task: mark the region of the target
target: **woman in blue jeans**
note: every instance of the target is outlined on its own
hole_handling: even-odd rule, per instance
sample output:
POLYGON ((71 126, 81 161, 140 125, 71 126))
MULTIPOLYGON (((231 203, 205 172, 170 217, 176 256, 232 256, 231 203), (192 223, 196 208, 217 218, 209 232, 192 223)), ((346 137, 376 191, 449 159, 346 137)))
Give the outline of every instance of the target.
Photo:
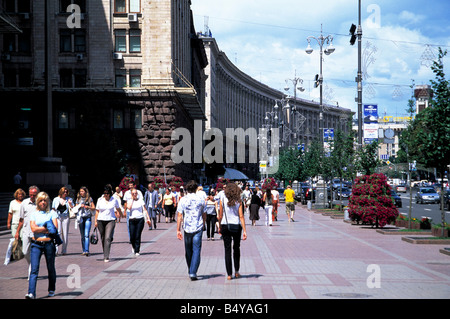
POLYGON ((78 209, 77 216, 77 222, 79 223, 79 227, 81 238, 82 251, 82 255, 89 256, 89 236, 92 223, 92 212, 95 211, 95 205, 93 200, 90 195, 88 190, 86 187, 82 186, 77 194, 76 205, 78 209))
POLYGON ((235 277, 240 278, 239 268, 240 270, 240 248, 241 234, 242 236, 242 240, 246 240, 247 238, 243 208, 243 204, 241 198, 241 191, 238 185, 234 183, 228 183, 225 189, 225 196, 222 195, 219 206, 219 232, 222 236, 225 252, 225 262, 228 280, 232 279, 233 262, 234 263, 235 277), (232 225, 237 225, 236 230, 232 229, 232 225), (233 260, 232 262, 232 247, 233 249, 233 260))
POLYGON ((41 191, 36 198, 36 210, 31 213, 30 220, 30 227, 33 234, 31 241, 31 249, 30 253, 31 265, 31 271, 29 281, 28 294, 26 294, 25 298, 30 299, 34 299, 36 295, 36 288, 40 265, 40 260, 43 253, 45 256, 48 273, 48 296, 51 297, 55 295, 56 277, 55 260, 56 250, 54 242, 50 236, 47 227, 45 226, 47 222, 51 221, 57 230, 58 224, 57 219, 58 217, 55 211, 49 209, 50 205, 50 199, 47 193, 41 191))

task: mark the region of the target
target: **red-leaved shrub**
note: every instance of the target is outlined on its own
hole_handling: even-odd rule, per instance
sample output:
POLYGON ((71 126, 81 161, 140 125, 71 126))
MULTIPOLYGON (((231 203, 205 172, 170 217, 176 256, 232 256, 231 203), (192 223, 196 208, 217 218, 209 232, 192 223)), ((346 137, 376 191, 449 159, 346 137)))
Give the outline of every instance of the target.
POLYGON ((366 224, 374 225, 377 227, 382 227, 394 221, 399 214, 391 196, 391 189, 387 182, 387 177, 383 174, 373 174, 361 176, 355 179, 355 183, 352 189, 352 194, 349 201, 349 215, 352 220, 366 224))

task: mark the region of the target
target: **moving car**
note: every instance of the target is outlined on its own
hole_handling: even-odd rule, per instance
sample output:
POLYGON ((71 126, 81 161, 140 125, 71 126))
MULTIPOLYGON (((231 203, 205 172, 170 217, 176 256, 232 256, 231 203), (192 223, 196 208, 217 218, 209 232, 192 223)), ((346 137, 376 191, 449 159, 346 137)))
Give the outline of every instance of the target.
POLYGON ((422 203, 420 204, 427 203, 440 203, 440 196, 434 188, 430 187, 425 187, 427 188, 419 188, 419 189, 415 197, 416 197, 416 203, 422 203))
POLYGON ((402 208, 402 202, 401 198, 397 193, 395 190, 391 190, 391 195, 394 201, 396 207, 401 208, 402 208))
POLYGON ((396 191, 398 192, 402 192, 406 193, 407 191, 407 189, 406 184, 399 184, 398 186, 397 184, 396 191))

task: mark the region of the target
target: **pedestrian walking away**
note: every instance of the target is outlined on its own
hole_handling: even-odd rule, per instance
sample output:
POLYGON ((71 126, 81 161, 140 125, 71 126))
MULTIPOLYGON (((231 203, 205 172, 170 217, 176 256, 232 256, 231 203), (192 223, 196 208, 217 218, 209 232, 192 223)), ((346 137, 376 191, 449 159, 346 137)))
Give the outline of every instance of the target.
POLYGON ((50 210, 50 197, 44 192, 40 192, 36 198, 37 209, 30 215, 30 228, 32 233, 31 246, 31 271, 29 280, 28 291, 25 297, 28 299, 34 299, 36 295, 36 288, 40 265, 40 261, 42 254, 44 254, 47 266, 48 276, 48 296, 51 297, 55 295, 56 281, 55 256, 56 252, 55 244, 49 233, 49 226, 46 222, 50 222, 55 228, 55 234, 58 226, 57 214, 54 210, 50 210))
POLYGON ((179 240, 183 240, 183 234, 180 227, 183 226, 184 232, 185 257, 188 269, 189 278, 193 281, 198 279, 197 274, 201 259, 202 235, 206 220, 206 204, 196 193, 198 186, 196 182, 192 180, 186 184, 187 195, 181 198, 177 208, 177 237, 179 240))
POLYGON ((233 264, 234 262, 235 278, 241 277, 239 271, 240 269, 240 248, 241 234, 243 241, 247 239, 243 207, 244 205, 241 199, 239 186, 233 183, 228 183, 225 191, 225 195, 221 200, 219 207, 219 222, 220 228, 219 232, 222 234, 225 253, 225 263, 227 274, 227 279, 231 281, 232 277, 233 264), (234 250, 232 255, 231 246, 234 250))
MULTIPOLYGON (((62 238, 63 242, 60 253, 64 256, 67 252, 67 250, 69 235, 69 228, 70 222, 69 209, 74 207, 73 199, 69 197, 69 189, 65 187, 61 187, 59 191, 57 197, 53 199, 52 205, 52 209, 57 213, 58 219, 58 229, 62 238)), ((59 248, 58 246, 57 253, 58 253, 59 248)))
POLYGON ((76 214, 76 221, 79 227, 81 239, 82 255, 89 256, 89 236, 91 228, 92 222, 92 215, 95 210, 95 205, 93 200, 89 193, 88 189, 83 185, 78 192, 76 200, 74 209, 73 209, 76 214))
POLYGON ((113 197, 113 192, 111 187, 108 184, 104 189, 104 195, 97 200, 96 209, 95 222, 95 226, 98 230, 100 234, 102 245, 104 257, 104 262, 109 262, 110 258, 110 252, 112 240, 113 233, 115 228, 115 221, 118 215, 122 215, 122 211, 119 203, 116 198, 113 197))
POLYGON ((294 204, 295 191, 290 187, 292 186, 288 185, 284 192, 286 209, 286 213, 290 222, 294 222, 294 219, 293 219, 295 211, 295 202, 294 204))
POLYGON ((145 206, 144 200, 139 198, 137 189, 131 189, 131 198, 124 204, 124 208, 129 216, 129 226, 130 242, 132 246, 132 252, 138 257, 140 253, 141 239, 142 232, 144 228, 145 219, 150 226, 151 222, 147 210, 145 206))
POLYGON ((207 215, 206 220, 206 226, 207 240, 213 240, 214 242, 215 224, 217 220, 217 203, 215 199, 215 190, 213 189, 212 188, 209 194, 205 200, 206 202, 206 211, 207 215))
POLYGON ((263 196, 263 200, 265 213, 265 225, 268 226, 272 226, 272 213, 274 208, 275 202, 273 199, 273 195, 270 188, 267 188, 263 196))
POLYGON ((250 211, 249 218, 252 222, 252 226, 254 226, 256 225, 256 221, 260 219, 259 214, 259 210, 262 204, 261 199, 257 194, 257 192, 254 192, 251 197, 250 206, 250 211))

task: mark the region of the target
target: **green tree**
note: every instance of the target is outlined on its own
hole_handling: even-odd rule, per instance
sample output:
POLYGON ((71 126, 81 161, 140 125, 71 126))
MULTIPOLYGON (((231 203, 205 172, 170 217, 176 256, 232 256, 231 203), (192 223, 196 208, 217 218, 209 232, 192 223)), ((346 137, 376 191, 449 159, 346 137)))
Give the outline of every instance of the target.
POLYGON ((377 156, 378 147, 379 143, 378 141, 373 141, 372 143, 363 145, 360 150, 357 151, 357 157, 356 162, 357 170, 362 172, 365 175, 369 175, 374 174, 377 168, 381 164, 377 156))
POLYGON ((323 147, 320 146, 320 142, 317 140, 313 140, 305 154, 304 165, 304 170, 306 175, 310 178, 320 175, 321 171, 321 158, 323 147))
POLYGON ((295 180, 302 179, 304 178, 303 161, 303 156, 302 151, 294 148, 287 148, 289 149, 284 149, 280 151, 279 160, 279 168, 277 172, 274 176, 276 179, 285 181, 285 184, 290 183, 295 180))
MULTIPOLYGON (((445 77, 443 62, 443 58, 446 56, 447 52, 439 48, 438 60, 433 63, 432 69, 435 75, 435 80, 430 80, 434 97, 430 100, 430 106, 418 114, 406 131, 404 141, 406 144, 410 156, 428 168, 436 168, 442 178, 450 162, 450 91, 449 82, 445 77)), ((446 222, 444 212, 442 209, 442 223, 446 222)))

